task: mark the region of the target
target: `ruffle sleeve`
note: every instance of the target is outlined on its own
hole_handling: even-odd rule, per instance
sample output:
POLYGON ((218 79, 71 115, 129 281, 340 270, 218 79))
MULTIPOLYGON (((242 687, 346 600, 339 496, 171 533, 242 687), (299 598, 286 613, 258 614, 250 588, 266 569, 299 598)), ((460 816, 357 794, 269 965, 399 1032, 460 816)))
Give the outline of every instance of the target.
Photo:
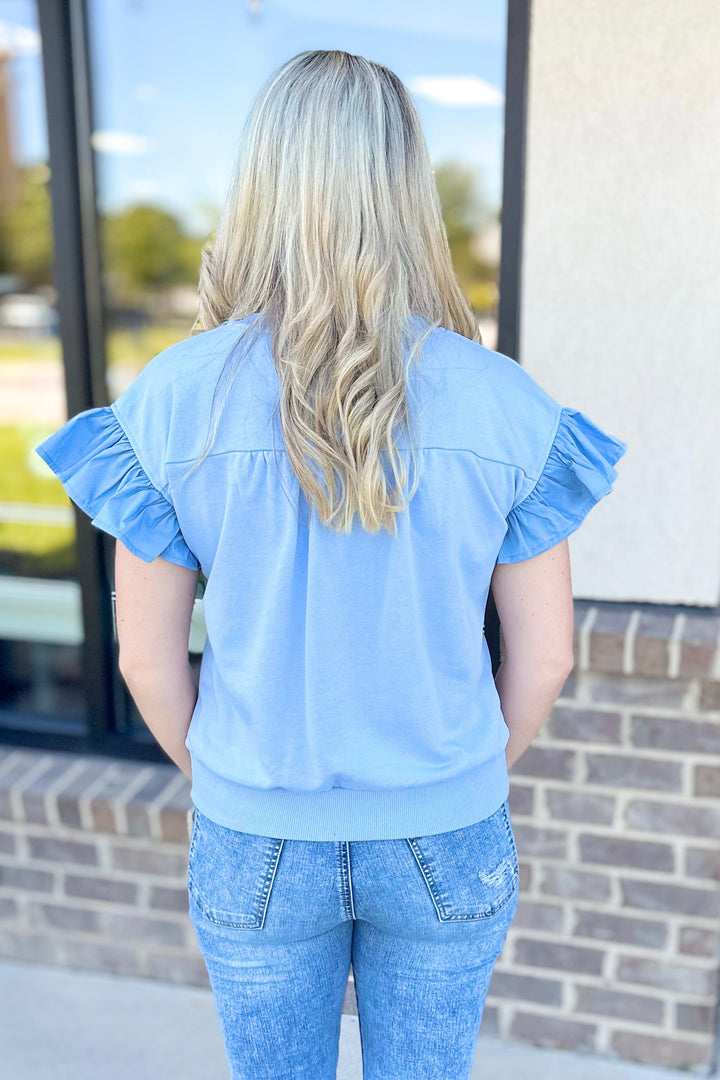
POLYGON ((159 556, 170 562, 193 569, 199 569, 199 561, 189 548, 182 535, 173 505, 151 481, 139 461, 127 434, 110 406, 86 410, 76 415, 34 449, 61 481, 68 495, 92 520, 93 525, 121 540, 134 555, 149 563, 159 556))
POLYGON ((617 473, 613 467, 627 449, 627 444, 603 431, 579 410, 562 407, 557 428, 542 473, 529 493, 512 510, 507 518, 508 528, 497 559, 498 563, 512 563, 529 559, 553 547, 577 529, 591 508, 604 496, 611 492, 617 473))

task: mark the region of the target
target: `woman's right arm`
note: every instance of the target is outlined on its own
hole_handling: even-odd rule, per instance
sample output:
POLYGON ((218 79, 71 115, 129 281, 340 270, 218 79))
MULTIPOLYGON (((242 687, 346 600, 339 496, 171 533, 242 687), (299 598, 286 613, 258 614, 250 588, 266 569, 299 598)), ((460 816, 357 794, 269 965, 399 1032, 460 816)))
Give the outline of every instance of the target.
POLYGON ((491 587, 502 631, 502 660, 496 672, 495 679, 504 718, 510 733, 506 749, 507 767, 512 766, 531 743, 548 717, 574 664, 573 645, 573 602, 568 541, 566 539, 539 555, 520 562, 496 564, 491 581, 491 587))

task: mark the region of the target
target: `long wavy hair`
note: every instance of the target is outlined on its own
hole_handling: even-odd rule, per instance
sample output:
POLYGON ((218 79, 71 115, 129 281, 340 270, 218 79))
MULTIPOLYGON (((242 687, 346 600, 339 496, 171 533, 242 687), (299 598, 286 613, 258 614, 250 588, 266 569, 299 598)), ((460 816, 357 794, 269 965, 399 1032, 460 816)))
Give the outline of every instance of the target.
POLYGON ((479 327, 454 273, 434 175, 415 105, 403 82, 385 66, 340 50, 307 50, 296 55, 277 68, 258 92, 244 126, 214 240, 201 254, 198 317, 190 333, 207 331, 229 320, 247 320, 216 385, 208 438, 190 473, 210 454, 233 377, 247 345, 267 332, 280 387, 277 403, 285 450, 310 506, 314 506, 323 525, 349 534, 357 510, 363 529, 374 534, 383 527, 397 537, 396 515, 404 510, 418 487, 420 473, 413 412, 408 403, 408 371, 438 325, 481 343, 479 327), (410 434, 414 480, 407 498, 403 491, 408 475, 392 434, 401 427, 410 434), (386 476, 383 460, 389 461, 393 478, 386 476))

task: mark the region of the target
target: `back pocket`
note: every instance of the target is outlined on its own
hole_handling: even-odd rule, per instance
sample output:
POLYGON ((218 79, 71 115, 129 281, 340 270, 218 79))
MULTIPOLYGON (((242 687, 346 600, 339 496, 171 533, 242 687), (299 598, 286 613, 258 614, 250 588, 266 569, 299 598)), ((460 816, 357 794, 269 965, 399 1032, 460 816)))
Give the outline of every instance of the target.
POLYGON ((445 921, 488 919, 493 916, 517 894, 519 886, 518 857, 506 800, 496 812, 479 822, 456 830, 406 839, 425 882, 440 920, 445 921))
POLYGON ((195 808, 192 835, 188 856, 188 892, 197 909, 209 920, 219 925, 247 929, 262 929, 284 840, 233 830, 212 821, 195 808))

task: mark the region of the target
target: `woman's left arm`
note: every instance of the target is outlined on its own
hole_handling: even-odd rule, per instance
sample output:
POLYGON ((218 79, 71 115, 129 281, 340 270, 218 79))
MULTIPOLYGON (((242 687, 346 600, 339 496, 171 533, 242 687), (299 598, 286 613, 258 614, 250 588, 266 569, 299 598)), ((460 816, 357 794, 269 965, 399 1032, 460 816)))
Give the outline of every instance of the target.
POLYGON ((115 550, 116 619, 119 648, 119 670, 142 717, 162 748, 187 777, 191 779, 191 758, 184 744, 199 690, 188 659, 190 625, 199 571, 187 568, 158 557, 149 563, 137 557, 118 539, 115 550))

